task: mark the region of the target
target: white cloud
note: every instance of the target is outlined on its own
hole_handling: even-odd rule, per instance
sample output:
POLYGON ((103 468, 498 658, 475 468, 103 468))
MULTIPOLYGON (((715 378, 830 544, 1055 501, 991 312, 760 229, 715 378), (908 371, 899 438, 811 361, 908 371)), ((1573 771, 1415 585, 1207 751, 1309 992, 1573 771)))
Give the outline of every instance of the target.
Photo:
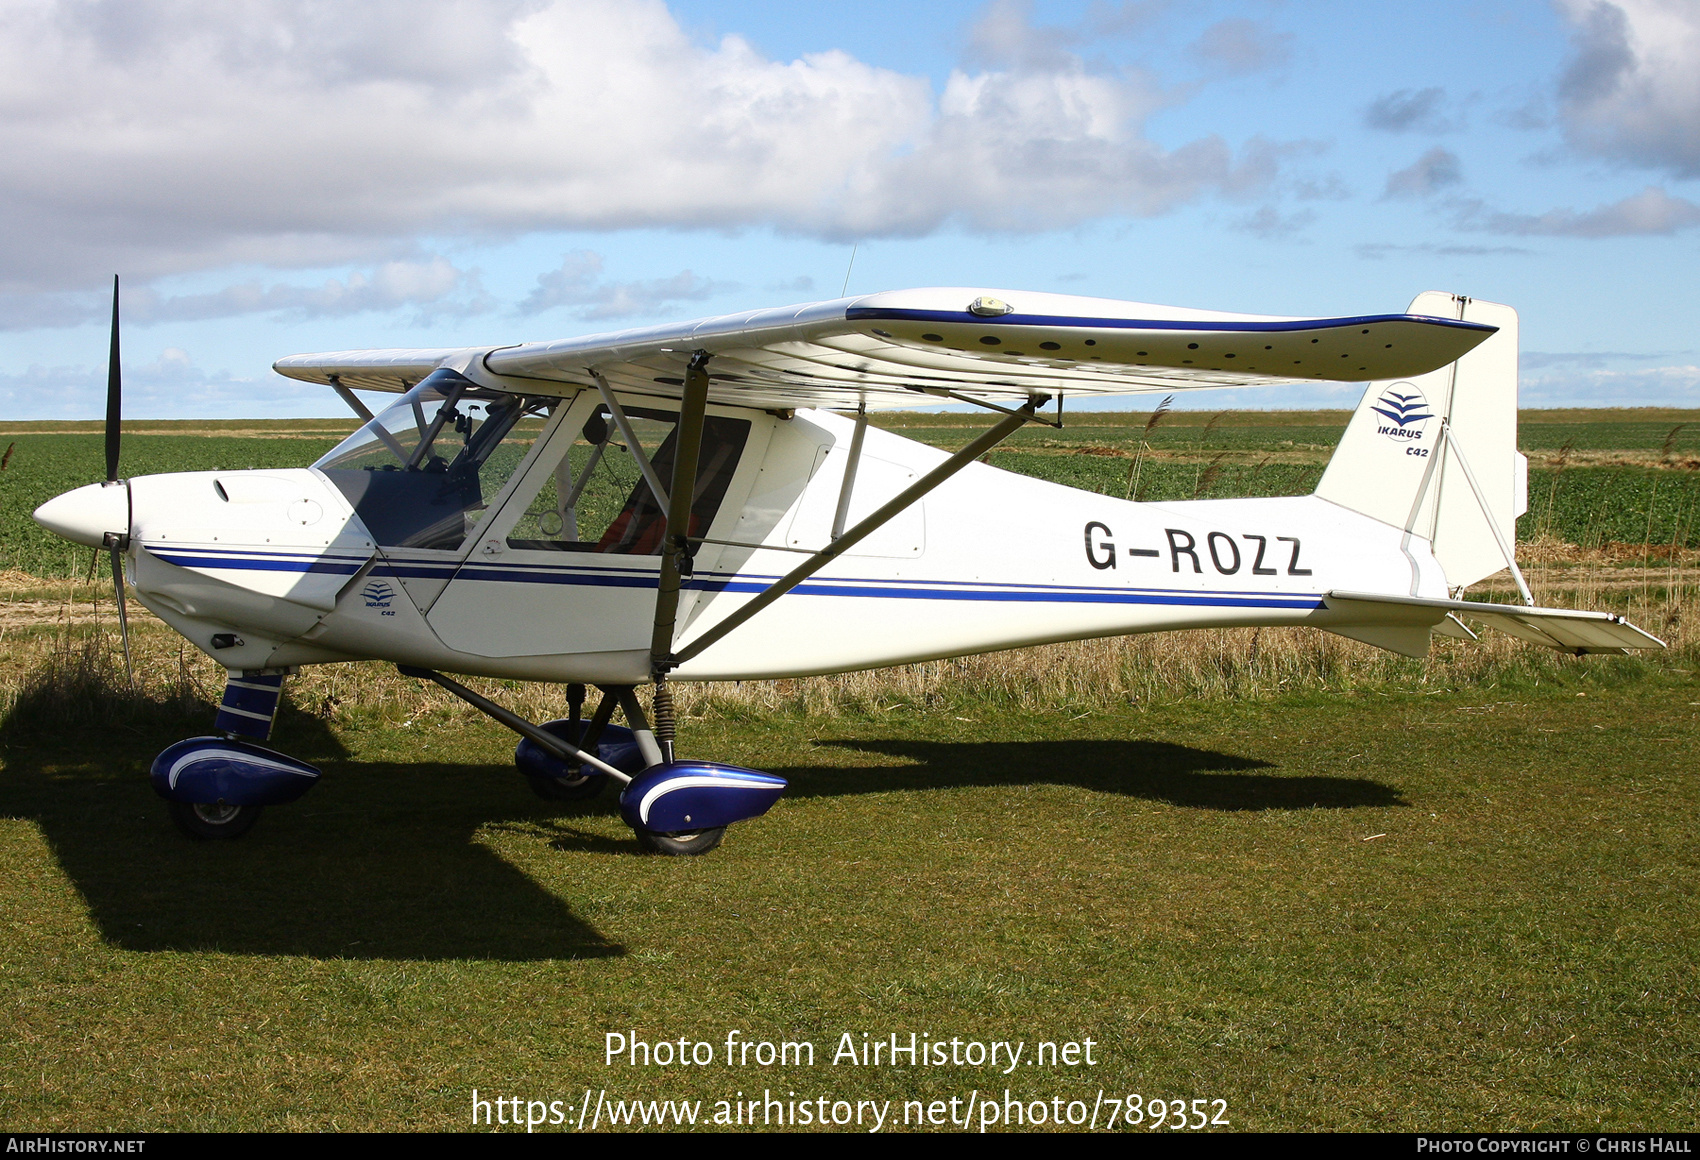
POLYGON ((666 278, 611 283, 602 277, 604 256, 591 251, 578 251, 566 254, 560 267, 540 275, 533 290, 517 307, 518 315, 530 315, 564 306, 575 307, 574 315, 587 320, 608 320, 656 313, 678 302, 703 300, 719 293, 737 289, 737 285, 703 278, 687 270, 666 278))
POLYGON ((764 227, 834 239, 923 234, 950 223, 989 232, 1055 229, 1109 214, 1156 215, 1212 191, 1266 181, 1267 166, 1243 163, 1215 136, 1167 149, 1144 135, 1144 119, 1177 99, 1144 73, 1088 67, 1061 37, 1013 54, 1026 9, 1006 3, 986 17, 1002 23, 980 38, 989 66, 954 70, 939 93, 925 77, 874 67, 838 50, 773 61, 736 36, 707 47, 694 43, 660 0, 384 0, 352 6, 281 0, 212 5, 169 0, 0 0, 0 211, 0 292, 84 288, 115 268, 142 278, 244 262, 298 267, 404 259, 414 236, 508 236, 534 230, 764 227))
POLYGON ((1580 212, 1568 207, 1557 208, 1538 215, 1487 211, 1479 202, 1464 202, 1459 217, 1460 226, 1508 234, 1530 236, 1540 235, 1591 238, 1666 235, 1700 224, 1700 206, 1683 198, 1673 197, 1660 188, 1648 186, 1640 192, 1613 203, 1580 212))
POLYGON ((803 295, 813 295, 816 289, 815 279, 808 275, 799 275, 793 278, 770 283, 765 286, 766 290, 777 293, 803 295))
POLYGON ((1700 366, 1678 364, 1638 369, 1619 369, 1579 366, 1526 369, 1520 376, 1519 400, 1522 406, 1665 406, 1688 407, 1700 406, 1700 366))
POLYGON ((1290 57, 1290 48, 1293 37, 1291 33, 1275 33, 1254 21, 1246 19, 1229 19, 1210 25, 1190 48, 1192 54, 1209 66, 1232 75, 1244 75, 1285 64, 1290 57))
POLYGON ((1411 196, 1428 196, 1444 188, 1462 183, 1461 164, 1456 155, 1439 146, 1427 151, 1410 166, 1388 175, 1384 197, 1411 196))
MULTIPOLYGON (((125 419, 165 418, 192 415, 203 418, 273 416, 337 416, 344 411, 340 403, 325 388, 315 388, 269 373, 257 378, 238 377, 226 371, 208 371, 197 365, 186 351, 168 347, 154 360, 124 363, 123 372, 125 419)), ((0 371, 0 408, 14 419, 91 419, 103 415, 106 386, 106 367, 32 366, 17 372, 0 371)))
POLYGON ((1365 122, 1368 127, 1388 132, 1412 132, 1445 133, 1459 128, 1461 123, 1445 114, 1446 95, 1442 87, 1430 87, 1419 90, 1404 89, 1379 97, 1370 104, 1365 112, 1365 122))
POLYGON ((1284 216, 1273 206, 1263 206, 1256 211, 1235 221, 1234 228, 1271 240, 1290 238, 1315 221, 1316 213, 1308 209, 1284 216))
POLYGON ((1617 362, 1641 362, 1671 357, 1667 354, 1622 352, 1618 351, 1562 352, 1526 351, 1520 353, 1520 366, 1526 370, 1573 367, 1590 369, 1609 368, 1611 364, 1617 362))
POLYGON ((1391 254, 1411 254, 1444 257, 1495 257, 1532 255, 1534 251, 1521 247, 1503 246, 1452 245, 1430 243, 1408 244, 1382 243, 1363 243, 1353 247, 1355 253, 1361 258, 1368 260, 1383 260, 1391 254))
POLYGON ((1681 178, 1700 176, 1700 7, 1691 0, 1555 0, 1574 27, 1574 54, 1559 84, 1561 114, 1568 141, 1579 150, 1636 165, 1665 170, 1681 178))
MULTIPOLYGON (((416 326, 445 317, 461 317, 486 311, 492 306, 475 273, 462 271, 440 256, 421 261, 389 261, 368 272, 353 272, 343 279, 328 279, 317 287, 250 281, 206 293, 169 296, 147 286, 125 286, 120 303, 126 326, 263 314, 294 319, 322 318, 412 308, 416 326)), ((0 330, 78 325, 106 318, 111 305, 108 290, 96 292, 69 291, 45 294, 0 293, 0 330)))

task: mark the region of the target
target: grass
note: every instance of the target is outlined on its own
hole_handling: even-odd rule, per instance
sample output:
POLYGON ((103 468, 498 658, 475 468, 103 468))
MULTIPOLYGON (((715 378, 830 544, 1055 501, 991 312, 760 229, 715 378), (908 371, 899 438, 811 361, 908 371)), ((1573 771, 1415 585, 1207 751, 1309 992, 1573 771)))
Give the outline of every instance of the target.
MULTIPOLYGON (((724 848, 700 861, 640 857, 611 800, 561 807, 532 799, 511 767, 512 737, 439 692, 376 664, 316 668, 293 681, 274 745, 322 766, 326 778, 301 804, 272 810, 242 843, 193 845, 172 832, 142 775, 152 752, 208 726, 221 675, 148 617, 136 619, 137 692, 125 692, 100 588, 13 577, 15 594, 47 611, 1 629, 0 996, 17 1030, 0 1045, 0 1122, 32 1129, 463 1129, 474 1091, 578 1105, 587 1087, 638 1098, 715 1100, 769 1087, 813 1098, 950 1100, 976 1090, 1092 1101, 1098 1092, 1223 1100, 1240 1129, 1677 1129, 1693 1122, 1697 1039, 1693 751, 1700 738, 1694 581, 1679 570, 1635 588, 1569 566, 1531 570, 1544 600, 1582 595, 1670 622, 1676 653, 1665 661, 1567 658, 1493 637, 1413 663, 1313 632, 1194 633, 1067 645, 824 680, 681 689, 685 750, 781 773, 794 787, 768 817, 734 828, 724 848), (853 1069, 828 1063, 840 1036, 914 1031, 940 1037, 1098 1042, 1093 1068, 853 1069), (812 1069, 606 1067, 606 1033, 721 1043, 733 1028, 750 1038, 814 1042, 812 1069)), ((537 717, 558 713, 557 690, 489 681, 483 690, 537 717)))
POLYGON ((1225 1100, 1239 1129, 1675 1129, 1693 1123, 1696 1074, 1694 784, 1687 756, 1700 741, 1700 685, 1687 676, 1603 666, 1483 690, 1372 690, 1071 713, 1005 711, 995 700, 923 716, 901 708, 824 718, 762 708, 687 718, 688 748, 783 774, 794 786, 780 806, 704 860, 641 858, 609 801, 562 808, 531 799, 510 766, 511 736, 459 716, 287 713, 277 745, 321 763, 325 782, 296 807, 274 809, 241 844, 191 845, 173 834, 140 775, 147 753, 182 735, 186 721, 170 701, 115 711, 121 746, 7 717, 0 801, 0 993, 14 1029, 0 1047, 0 1121, 29 1129, 466 1129, 472 1090, 568 1103, 590 1086, 620 1098, 723 1098, 770 1088, 845 1099, 948 1099, 975 1090, 1092 1100, 1097 1091, 1225 1100), (839 1036, 913 1031, 962 1039, 1096 1040, 1093 1068, 852 1069, 827 1062, 839 1036), (605 1067, 605 1033, 721 1043, 729 1032, 816 1044, 814 1068, 605 1067))

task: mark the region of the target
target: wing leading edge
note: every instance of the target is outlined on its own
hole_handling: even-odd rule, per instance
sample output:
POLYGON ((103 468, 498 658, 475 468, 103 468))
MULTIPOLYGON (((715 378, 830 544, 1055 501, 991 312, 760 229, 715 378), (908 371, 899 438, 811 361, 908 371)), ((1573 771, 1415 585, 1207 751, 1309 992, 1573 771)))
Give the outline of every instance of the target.
POLYGON ((1356 382, 1413 377, 1453 362, 1495 332, 1492 326, 1415 314, 1301 318, 1232 314, 1055 294, 940 288, 890 292, 542 343, 501 347, 347 352, 291 356, 273 364, 278 373, 304 381, 399 392, 442 365, 514 390, 513 380, 530 380, 539 394, 591 385, 593 368, 619 390, 677 397, 687 361, 697 349, 712 353, 711 398, 720 404, 768 407, 911 407, 948 391, 1003 404, 1039 395, 1100 395, 1321 381, 1356 382))

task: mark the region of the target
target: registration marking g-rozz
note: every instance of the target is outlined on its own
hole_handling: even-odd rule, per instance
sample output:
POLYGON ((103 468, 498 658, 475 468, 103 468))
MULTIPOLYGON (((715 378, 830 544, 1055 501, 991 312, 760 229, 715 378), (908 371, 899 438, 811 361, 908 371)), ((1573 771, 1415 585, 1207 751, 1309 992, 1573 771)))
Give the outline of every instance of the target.
MULTIPOLYGON (((1182 528, 1165 528, 1166 551, 1173 573, 1181 573, 1183 558, 1189 563, 1193 574, 1204 572, 1203 560, 1207 558, 1218 574, 1236 575, 1249 563, 1249 574, 1257 576, 1311 576, 1312 569, 1301 566, 1302 543, 1300 537, 1254 533, 1232 534, 1220 531, 1206 532, 1201 545, 1197 534, 1182 528), (1289 548, 1271 547, 1271 539, 1277 544, 1288 544, 1289 548)), ((1113 532, 1107 524, 1093 519, 1084 525, 1084 548, 1087 562, 1096 570, 1117 569, 1119 557, 1113 532)), ((1126 555, 1135 558, 1160 558, 1166 554, 1161 548, 1129 547, 1126 555)))

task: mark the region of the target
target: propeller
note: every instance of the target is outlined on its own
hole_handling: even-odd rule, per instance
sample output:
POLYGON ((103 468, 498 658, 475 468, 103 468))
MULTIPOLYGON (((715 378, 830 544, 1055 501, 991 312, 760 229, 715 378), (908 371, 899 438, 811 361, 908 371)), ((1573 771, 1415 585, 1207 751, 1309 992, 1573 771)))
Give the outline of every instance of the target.
MULTIPOLYGON (((121 384, 119 318, 119 277, 114 275, 105 430, 106 485, 117 485, 121 434, 121 384)), ((106 545, 109 549, 127 678, 130 688, 135 689, 128 629, 122 555, 128 544, 128 534, 109 534, 106 538, 106 545)))
POLYGON ((105 430, 106 483, 117 482, 120 450, 121 394, 120 340, 119 329, 119 277, 114 275, 105 430))

